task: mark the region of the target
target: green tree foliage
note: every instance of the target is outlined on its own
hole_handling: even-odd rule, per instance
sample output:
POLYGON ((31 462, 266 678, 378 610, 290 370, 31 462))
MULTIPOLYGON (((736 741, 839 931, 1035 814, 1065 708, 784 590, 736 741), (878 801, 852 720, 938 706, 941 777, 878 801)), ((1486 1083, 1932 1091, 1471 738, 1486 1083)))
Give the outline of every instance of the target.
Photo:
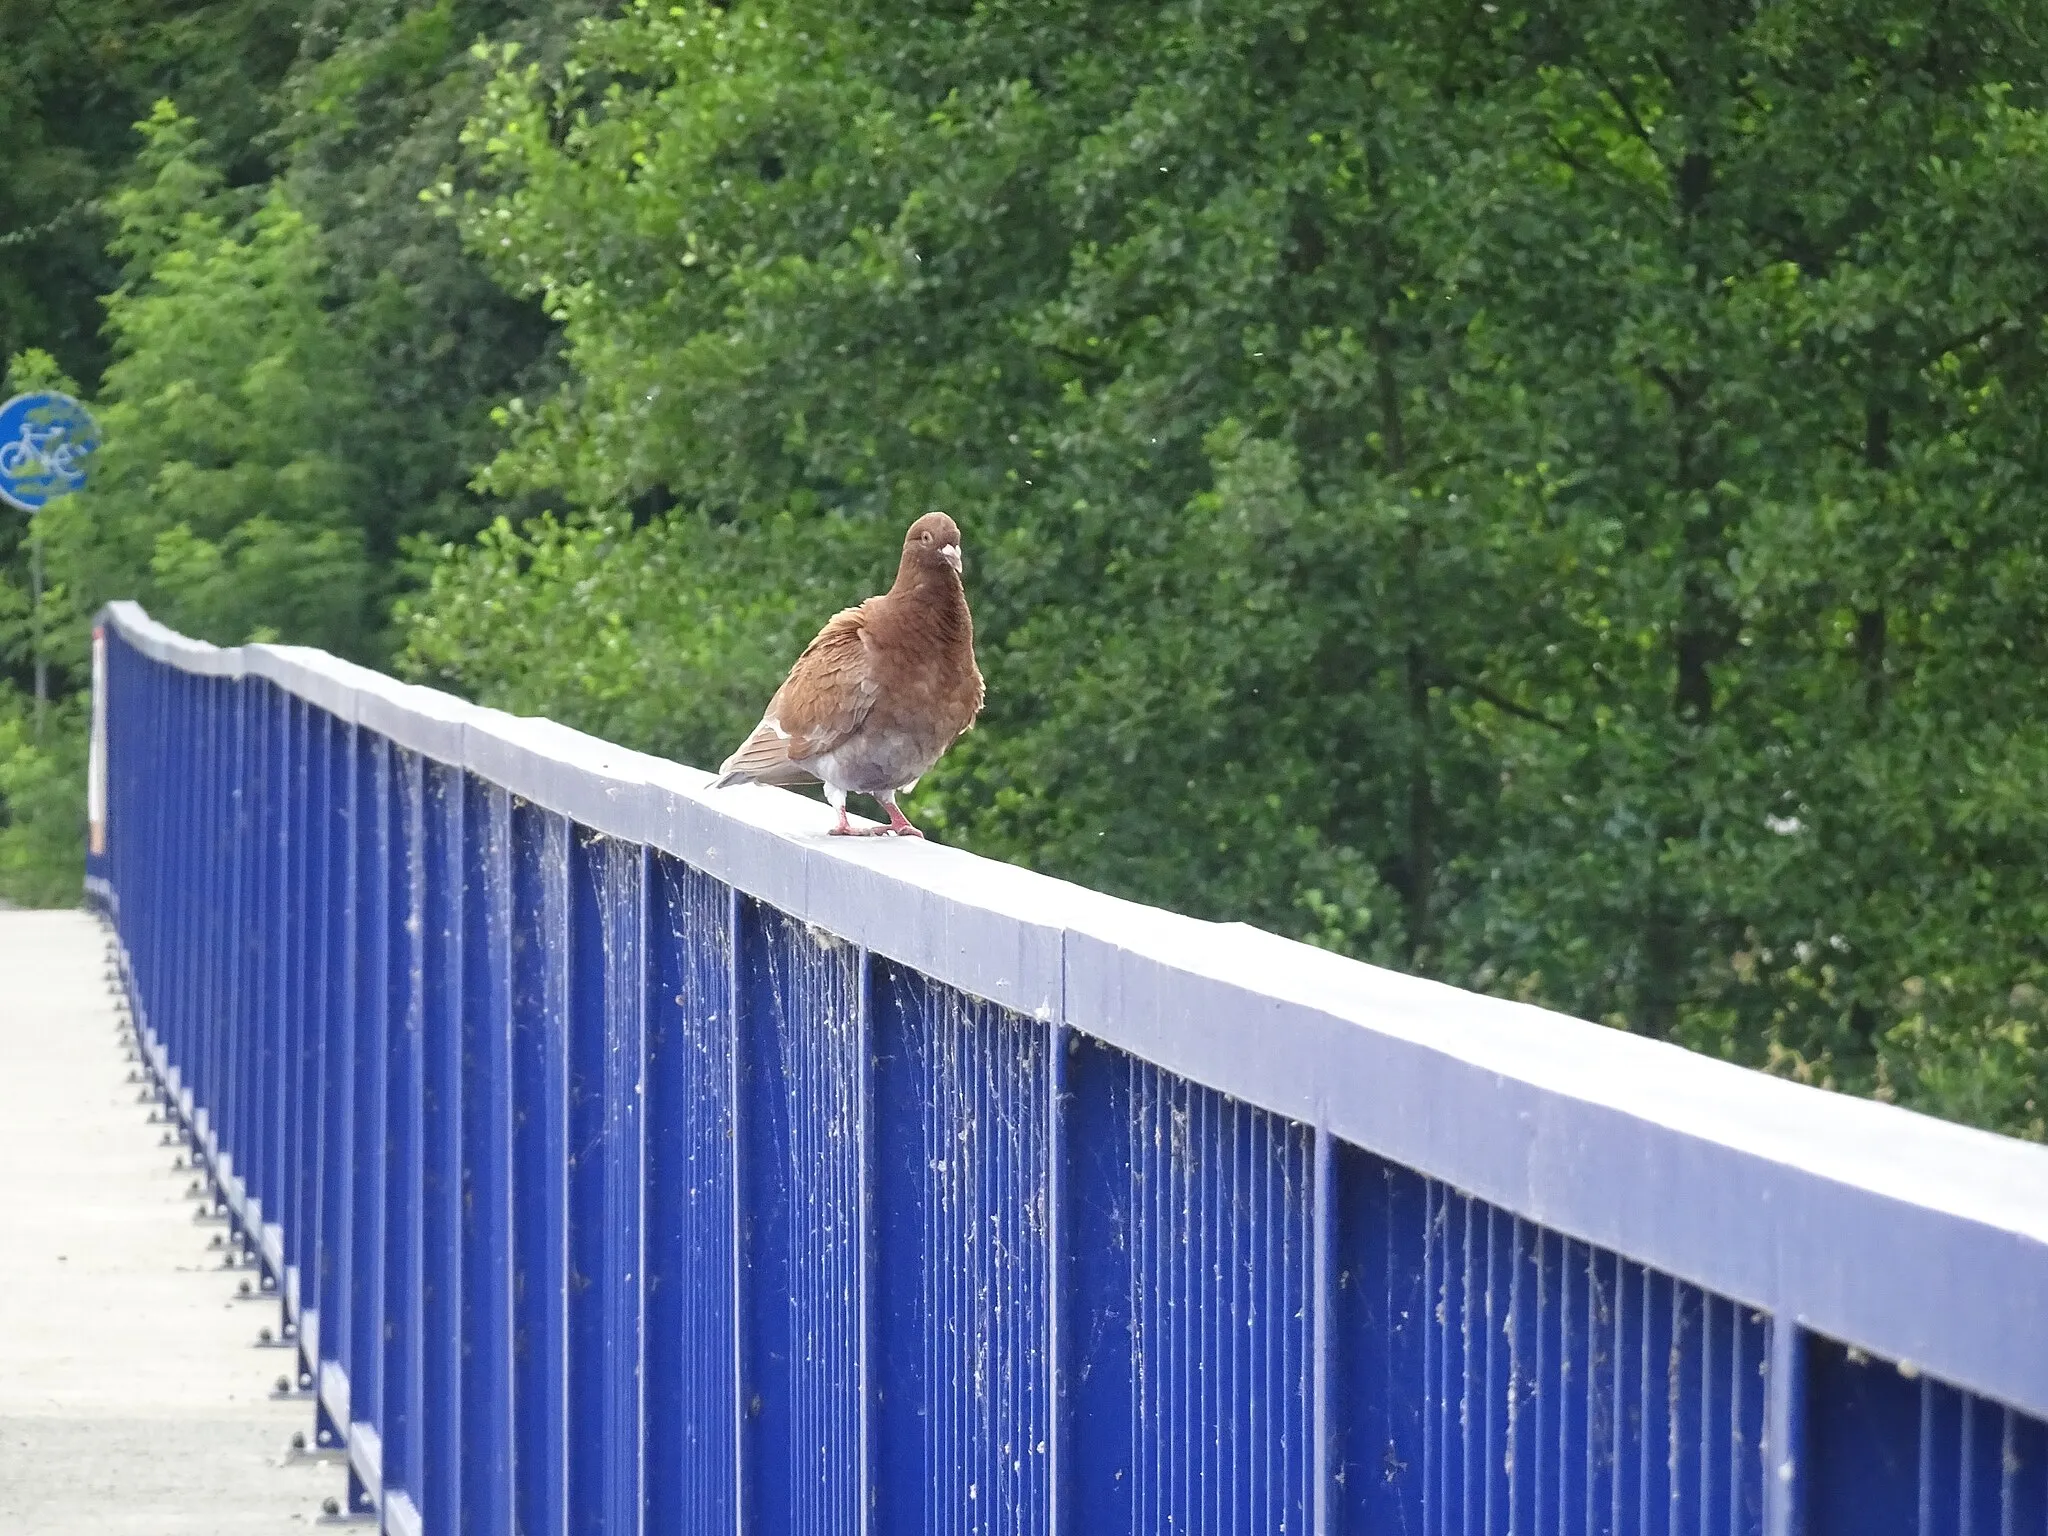
POLYGON ((377 494, 356 350, 323 306, 323 267, 317 234, 277 188, 246 211, 197 157, 192 124, 163 103, 147 125, 146 178, 113 201, 121 229, 116 244, 134 277, 106 301, 115 355, 100 389, 98 412, 103 439, 87 489, 54 503, 38 516, 54 573, 75 616, 63 632, 73 646, 83 644, 83 616, 111 597, 134 595, 172 626, 227 644, 272 635, 287 616, 297 638, 359 656, 372 649, 371 570, 363 551, 364 510, 377 494))
POLYGON ((311 8, 299 61, 287 79, 276 137, 285 148, 291 197, 322 232, 331 302, 351 331, 365 338, 362 384, 387 424, 378 458, 381 505, 365 525, 370 549, 381 561, 392 557, 405 537, 420 531, 439 539, 472 535, 488 520, 488 506, 467 483, 496 446, 491 410, 512 394, 553 387, 552 333, 537 305, 509 294, 462 250, 459 233, 422 195, 461 176, 459 138, 465 122, 480 105, 491 74, 469 49, 480 36, 519 38, 547 57, 573 35, 573 20, 593 8, 589 0, 435 0, 430 5, 324 0, 311 8))
POLYGON ((411 663, 425 675, 708 762, 734 739, 767 680, 751 643, 814 623, 883 579, 899 525, 935 505, 966 526, 992 709, 932 781, 940 826, 976 848, 1207 915, 1245 917, 1344 949, 1980 1122, 2041 1135, 2048 744, 2041 732, 2044 358, 2044 36, 2036 6, 1807 0, 1771 7, 985 3, 970 7, 760 0, 740 6, 649 6, 588 26, 562 62, 509 56, 470 136, 478 187, 441 186, 476 255, 558 321, 572 373, 559 391, 511 400, 487 485, 589 518, 450 552, 419 610, 411 663), (784 610, 799 570, 832 595, 784 610), (569 620, 529 637, 507 614, 569 620))
MULTIPOLYGON (((727 750, 814 626, 885 581, 909 517, 942 506, 965 524, 991 711, 920 792, 921 815, 957 841, 1111 889, 1559 1007, 1781 1071, 2040 1136, 2048 889, 2041 700, 2048 271, 2038 248, 2048 179, 2048 30, 2036 1, 1789 0, 1774 7, 1283 0, 1261 5, 770 0, 599 8, 592 0, 207 0, 166 11, 125 0, 73 0, 0 18, 19 86, 0 110, 15 150, 0 180, 0 337, 18 385, 76 379, 107 430, 94 488, 46 516, 61 692, 81 680, 85 614, 104 596, 139 595, 174 624, 225 641, 275 633, 379 659, 393 596, 416 674, 703 763, 727 750)), ((30 644, 20 518, 0 523, 0 889, 75 858, 75 703, 37 744, 20 696, 30 644)))
MULTIPOLYGON (((387 655, 383 614, 399 583, 398 546, 413 532, 462 537, 486 522, 486 504, 466 489, 500 397, 548 378, 549 331, 534 306, 507 297, 461 249, 455 230, 419 200, 458 158, 457 136, 488 75, 467 49, 478 35, 565 37, 582 4, 336 4, 305 0, 198 0, 165 10, 128 0, 64 0, 0 13, 13 88, 0 108, 11 150, 0 168, 0 357, 31 343, 45 363, 16 370, 22 388, 71 376, 114 428, 91 498, 45 520, 58 580, 51 616, 59 696, 83 686, 84 616, 103 595, 142 595, 181 626, 224 640, 267 634, 331 645, 372 661, 387 655)), ((0 687, 29 688, 27 517, 0 508, 0 687)), ((44 847, 67 850, 44 888, 77 887, 76 817, 65 814, 44 847)), ((0 784, 0 814, 28 829, 28 803, 0 784)), ((47 737, 23 750, 67 753, 73 745, 47 737)))
POLYGON ((24 906, 63 906, 77 903, 84 871, 86 767, 85 701, 76 695, 60 701, 37 730, 32 701, 12 686, 0 685, 0 898, 24 906))
POLYGON ((138 147, 133 125, 159 96, 204 103, 214 152, 238 182, 259 182, 272 172, 260 146, 270 115, 266 99, 294 57, 301 6, 296 0, 189 0, 170 8, 144 0, 51 0, 0 7, 0 53, 7 61, 8 90, 0 94, 0 134, 8 149, 0 164, 0 358, 32 345, 51 352, 71 376, 91 380, 105 362, 97 299, 115 284, 119 268, 103 247, 108 230, 103 198, 124 179, 138 147))

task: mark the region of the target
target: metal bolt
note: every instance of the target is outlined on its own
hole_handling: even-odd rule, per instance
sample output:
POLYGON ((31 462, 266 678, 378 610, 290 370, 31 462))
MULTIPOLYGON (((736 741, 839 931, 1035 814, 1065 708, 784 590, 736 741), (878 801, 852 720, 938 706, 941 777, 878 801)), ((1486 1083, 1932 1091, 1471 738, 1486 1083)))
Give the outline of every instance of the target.
POLYGON ((174 1159, 172 1166, 174 1170, 181 1170, 186 1166, 184 1157, 182 1156, 174 1159))
POLYGON ((288 1378, 281 1376, 276 1380, 275 1390, 278 1395, 288 1395, 291 1389, 288 1378))
POLYGON ((240 1281, 239 1292, 242 1296, 246 1297, 252 1294, 252 1287, 250 1282, 246 1279, 240 1281))
MULTIPOLYGON (((268 1326, 259 1329, 258 1342, 267 1345, 273 1342, 273 1332, 268 1326)), ((281 1391, 285 1390, 285 1378, 281 1377, 278 1380, 278 1389, 281 1391)))
POLYGON ((294 1432, 291 1438, 291 1449, 296 1452, 303 1452, 306 1448, 306 1440, 303 1432, 294 1432))
POLYGON ((222 1236, 217 1233, 210 1240, 209 1247, 213 1249, 219 1249, 224 1246, 222 1236))
POLYGON ((340 1514, 340 1507, 339 1502, 336 1498, 329 1496, 323 1500, 322 1506, 323 1514, 330 1518, 338 1518, 340 1514))

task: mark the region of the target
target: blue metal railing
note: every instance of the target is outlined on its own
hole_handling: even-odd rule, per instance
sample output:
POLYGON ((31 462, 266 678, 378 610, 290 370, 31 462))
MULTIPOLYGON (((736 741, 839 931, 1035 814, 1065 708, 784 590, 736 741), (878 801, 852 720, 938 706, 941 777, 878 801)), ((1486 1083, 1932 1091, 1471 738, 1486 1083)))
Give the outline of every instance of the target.
POLYGON ((88 884, 115 919, 145 1051, 296 1339, 322 1445, 346 1450, 353 1505, 396 1533, 667 1533, 1588 1536, 1592 1533, 2029 1536, 2048 1534, 2048 1150, 1786 1083, 1559 1016, 1366 967, 1238 926, 1198 923, 933 846, 825 839, 823 808, 775 790, 705 793, 706 775, 284 647, 214 650, 118 604, 106 612, 107 837, 88 884))

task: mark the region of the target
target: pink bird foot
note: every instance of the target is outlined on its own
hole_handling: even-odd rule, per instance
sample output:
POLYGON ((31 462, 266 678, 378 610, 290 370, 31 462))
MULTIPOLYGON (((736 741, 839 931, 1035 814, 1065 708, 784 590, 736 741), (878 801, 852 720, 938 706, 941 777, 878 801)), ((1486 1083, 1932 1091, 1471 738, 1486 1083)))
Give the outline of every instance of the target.
POLYGON ((926 836, 908 820, 893 802, 885 802, 885 808, 890 818, 889 828, 876 830, 890 832, 896 835, 914 837, 922 840, 926 836))
POLYGON ((828 835, 857 837, 887 835, 892 831, 891 827, 870 827, 855 828, 850 825, 845 807, 840 807, 838 811, 838 822, 830 831, 828 835))

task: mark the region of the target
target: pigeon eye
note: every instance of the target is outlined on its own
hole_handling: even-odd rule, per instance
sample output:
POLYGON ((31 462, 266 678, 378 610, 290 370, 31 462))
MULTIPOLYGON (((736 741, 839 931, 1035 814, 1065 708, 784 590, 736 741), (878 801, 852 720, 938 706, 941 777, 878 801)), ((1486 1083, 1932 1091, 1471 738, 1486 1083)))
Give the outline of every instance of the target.
POLYGON ((921 542, 928 546, 932 543, 932 535, 928 530, 921 535, 921 542))

